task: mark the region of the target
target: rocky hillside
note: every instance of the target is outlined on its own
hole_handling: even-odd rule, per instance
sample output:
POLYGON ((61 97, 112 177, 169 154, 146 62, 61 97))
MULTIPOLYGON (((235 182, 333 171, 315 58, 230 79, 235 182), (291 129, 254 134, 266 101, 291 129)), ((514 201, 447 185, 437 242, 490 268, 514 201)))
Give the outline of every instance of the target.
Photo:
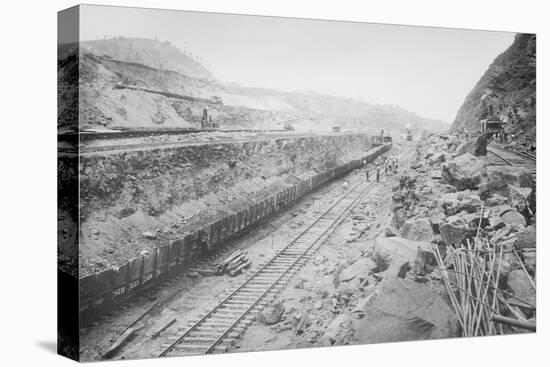
POLYGON ((470 130, 476 130, 483 111, 482 98, 488 108, 492 109, 495 116, 500 118, 507 123, 507 129, 511 135, 517 134, 523 139, 534 140, 535 136, 536 116, 536 34, 517 34, 513 43, 507 50, 497 57, 469 94, 459 110, 451 128, 453 129, 466 128, 470 130))
MULTIPOLYGON (((80 128, 186 127, 199 126, 203 108, 207 107, 214 121, 225 127, 281 128, 286 122, 290 122, 299 130, 326 130, 337 124, 346 129, 358 130, 367 128, 404 130, 407 125, 415 129, 441 130, 448 128, 442 122, 423 118, 413 113, 393 105, 375 105, 351 99, 311 93, 285 92, 262 88, 252 88, 218 83, 209 71, 187 54, 166 43, 154 40, 125 38, 105 39, 81 43, 79 63, 80 83, 80 128), (223 105, 188 99, 210 99, 220 97, 223 105)), ((60 47, 58 64, 59 68, 60 88, 66 87, 67 72, 65 59, 76 52, 74 45, 60 47)), ((60 89, 59 94, 62 101, 67 92, 60 89)), ((59 125, 67 125, 66 119, 61 119, 59 125)))
MULTIPOLYGON (((468 325, 472 309, 483 309, 482 305, 492 305, 503 316, 524 321, 522 328, 513 327, 505 322, 496 324, 493 312, 490 316, 478 315, 471 321, 480 324, 477 328, 461 326, 461 336, 505 334, 533 331, 536 324, 536 288, 533 279, 536 273, 536 198, 535 183, 528 168, 520 166, 502 166, 500 161, 489 156, 474 157, 466 148, 459 133, 447 134, 430 134, 417 144, 414 159, 400 178, 399 184, 393 188, 393 215, 392 224, 396 228, 388 232, 399 234, 407 240, 431 242, 431 249, 435 257, 436 267, 424 272, 424 277, 433 279, 421 281, 432 286, 441 281, 445 282, 455 314, 468 325), (491 292, 471 291, 470 287, 480 266, 491 292), (503 291, 499 297, 493 298, 496 290, 503 291)), ((417 263, 422 263, 421 259, 411 264, 413 271, 417 263)))

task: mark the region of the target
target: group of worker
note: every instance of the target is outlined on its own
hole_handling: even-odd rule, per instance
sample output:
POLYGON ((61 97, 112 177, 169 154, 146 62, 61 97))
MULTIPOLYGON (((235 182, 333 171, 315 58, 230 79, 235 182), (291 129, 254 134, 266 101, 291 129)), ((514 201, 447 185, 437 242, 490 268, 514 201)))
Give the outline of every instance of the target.
MULTIPOLYGON (((383 161, 379 161, 375 163, 376 171, 376 182, 380 182, 380 173, 383 166, 384 173, 387 175, 388 171, 392 174, 398 167, 398 158, 394 156, 388 156, 383 161)), ((346 192, 350 185, 349 180, 345 179, 342 188, 343 192, 346 192)), ((368 166, 365 171, 366 181, 369 181, 369 171, 368 166)), ((362 163, 366 164, 365 162, 362 163)))
POLYGON ((390 171, 391 172, 392 172, 397 169, 398 169, 398 158, 394 156, 390 156, 388 157, 387 157, 385 162, 386 172, 386 174, 389 167, 390 171))
MULTIPOLYGON (((388 156, 390 157, 386 157, 383 161, 379 161, 375 163, 376 169, 376 182, 379 182, 380 178, 380 172, 383 166, 384 172, 387 176, 388 172, 388 170, 391 174, 394 170, 398 169, 398 158, 393 156, 388 156)), ((366 181, 369 181, 369 172, 368 167, 365 172, 366 177, 366 181)))
POLYGON ((497 140, 502 144, 507 142, 508 140, 507 133, 503 130, 502 132, 496 133, 495 140, 497 140))

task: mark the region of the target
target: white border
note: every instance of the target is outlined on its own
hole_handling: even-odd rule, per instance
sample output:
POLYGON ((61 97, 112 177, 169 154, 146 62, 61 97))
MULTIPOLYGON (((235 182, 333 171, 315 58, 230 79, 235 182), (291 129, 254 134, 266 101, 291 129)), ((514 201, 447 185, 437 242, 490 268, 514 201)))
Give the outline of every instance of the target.
MULTIPOLYGON (((1 27, 2 99, 1 169, 2 175, 2 217, 0 239, 2 246, 1 284, 2 298, 0 314, 2 318, 0 362, 5 366, 16 365, 63 366, 74 363, 53 354, 52 350, 56 336, 56 53, 56 11, 75 5, 73 1, 56 0, 48 1, 3 2, 1 27)), ((546 90, 549 75, 540 66, 548 67, 549 29, 545 1, 471 0, 450 1, 406 0, 349 1, 247 0, 187 0, 125 1, 96 1, 96 4, 119 5, 325 19, 510 31, 537 33, 538 142, 545 142, 548 135, 544 101, 548 101, 546 90)), ((464 339, 271 352, 120 362, 116 366, 182 366, 259 366, 264 365, 349 366, 432 365, 449 367, 470 365, 527 366, 541 365, 548 345, 548 317, 544 312, 547 299, 545 288, 548 278, 546 248, 548 238, 539 228, 538 249, 538 335, 464 339)), ((547 197, 543 190, 538 190, 538 223, 546 223, 547 197)), ((538 188, 546 187, 547 175, 541 162, 538 172, 538 188)), ((539 144, 539 163, 547 153, 547 144, 539 144)))

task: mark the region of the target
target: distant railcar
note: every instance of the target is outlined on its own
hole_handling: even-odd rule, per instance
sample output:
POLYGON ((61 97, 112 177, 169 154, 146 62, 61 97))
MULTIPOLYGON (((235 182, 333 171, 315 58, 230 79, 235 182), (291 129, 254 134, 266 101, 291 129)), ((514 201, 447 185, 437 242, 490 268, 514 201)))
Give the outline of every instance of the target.
POLYGON ((285 123, 283 127, 285 131, 286 130, 291 131, 295 130, 294 126, 291 124, 287 122, 288 123, 285 123))
POLYGON ((392 137, 390 136, 384 136, 382 140, 383 140, 383 143, 391 143, 392 141, 392 137))
POLYGON ((341 131, 341 127, 339 126, 334 126, 333 128, 332 126, 332 131, 335 132, 339 132, 341 131))
POLYGON ((502 133, 504 129, 503 122, 498 118, 494 116, 484 119, 480 120, 480 133, 485 134, 483 133, 490 135, 488 136, 493 136, 502 133))
POLYGON ((212 121, 212 116, 208 114, 208 109, 204 107, 203 111, 203 115, 201 121, 201 129, 214 129, 219 128, 219 123, 215 122, 212 121))
POLYGON ((210 103, 215 104, 223 104, 222 98, 218 96, 214 96, 209 99, 210 103))
POLYGON ((382 136, 378 135, 371 137, 371 144, 373 147, 380 146, 383 144, 383 140, 382 136))
POLYGON ((412 137, 413 138, 411 129, 407 128, 406 135, 406 140, 408 141, 412 141, 412 137))

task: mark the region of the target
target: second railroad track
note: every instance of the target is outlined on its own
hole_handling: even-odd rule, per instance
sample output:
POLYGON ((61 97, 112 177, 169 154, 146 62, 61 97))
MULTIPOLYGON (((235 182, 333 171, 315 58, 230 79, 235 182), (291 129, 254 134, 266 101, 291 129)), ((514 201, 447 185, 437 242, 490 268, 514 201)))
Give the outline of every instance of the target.
POLYGON ((509 150, 494 146, 488 146, 487 151, 497 158, 505 165, 520 167, 522 167, 530 171, 531 175, 535 175, 536 171, 536 156, 528 154, 509 150))

